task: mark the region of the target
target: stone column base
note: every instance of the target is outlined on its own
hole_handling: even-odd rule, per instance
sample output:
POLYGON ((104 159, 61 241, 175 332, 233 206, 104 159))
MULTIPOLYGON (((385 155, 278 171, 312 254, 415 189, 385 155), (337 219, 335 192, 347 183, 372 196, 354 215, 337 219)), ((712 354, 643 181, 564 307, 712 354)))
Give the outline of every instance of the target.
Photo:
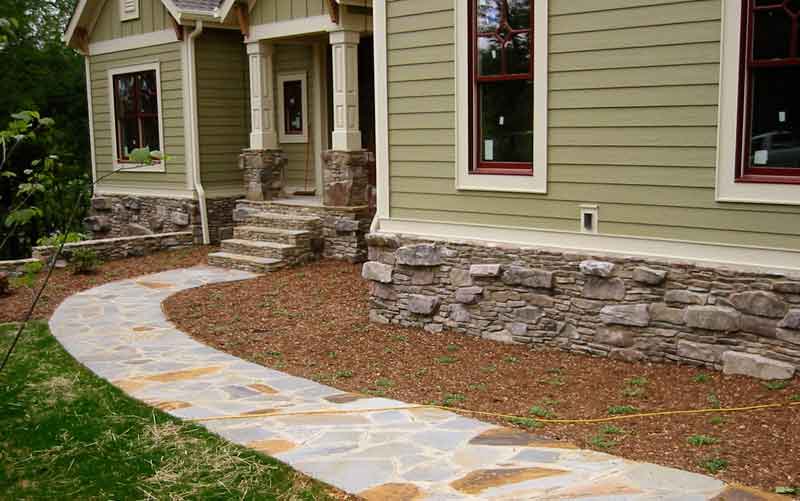
POLYGON ((247 200, 256 201, 264 201, 283 196, 283 170, 286 163, 286 159, 281 150, 244 150, 239 159, 239 166, 244 172, 245 196, 247 200))
POLYGON ((329 150, 322 153, 323 165, 323 202, 324 206, 345 207, 363 206, 368 205, 368 176, 370 163, 374 161, 374 155, 370 152, 364 150, 358 151, 341 151, 329 150))

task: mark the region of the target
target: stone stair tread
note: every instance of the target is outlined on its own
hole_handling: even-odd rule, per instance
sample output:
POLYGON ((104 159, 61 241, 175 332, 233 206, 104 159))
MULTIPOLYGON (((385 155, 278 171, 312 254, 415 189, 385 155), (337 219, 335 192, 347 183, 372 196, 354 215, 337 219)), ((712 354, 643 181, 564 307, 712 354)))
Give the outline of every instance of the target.
POLYGON ((221 241, 222 245, 228 244, 235 245, 258 248, 266 248, 282 250, 287 249, 293 249, 297 247, 295 245, 273 242, 252 240, 238 239, 228 239, 221 241))
POLYGON ((237 254, 226 252, 215 252, 208 255, 209 258, 216 258, 227 259, 237 261, 242 261, 260 265, 274 265, 281 264, 283 261, 279 259, 259 257, 237 254))
POLYGON ((309 234, 309 236, 312 232, 305 230, 297 230, 278 228, 261 227, 259 226, 241 225, 236 227, 241 230, 255 233, 276 234, 286 235, 293 236, 301 236, 309 234))
POLYGON ((250 215, 250 217, 261 219, 276 220, 287 220, 309 222, 321 221, 321 218, 315 216, 311 216, 291 214, 287 214, 270 212, 260 211, 261 212, 256 212, 250 215))

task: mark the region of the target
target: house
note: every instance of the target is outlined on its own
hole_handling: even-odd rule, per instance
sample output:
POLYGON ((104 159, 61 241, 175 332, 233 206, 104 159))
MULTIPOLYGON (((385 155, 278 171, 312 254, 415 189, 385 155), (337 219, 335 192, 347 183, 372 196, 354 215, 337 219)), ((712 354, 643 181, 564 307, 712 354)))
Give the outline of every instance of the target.
MULTIPOLYGON (((631 360, 680 361, 768 378, 789 377, 800 364, 800 89, 800 6, 796 1, 716 0, 520 0, 257 1, 83 0, 70 26, 69 43, 89 55, 96 173, 110 172, 123 152, 115 142, 108 95, 118 66, 160 63, 165 151, 172 159, 145 168, 164 172, 121 172, 100 191, 112 214, 124 213, 125 200, 160 192, 169 212, 178 192, 187 200, 207 200, 208 220, 225 219, 234 198, 247 195, 235 213, 239 226, 265 222, 263 210, 327 221, 320 244, 327 249, 336 235, 346 235, 360 260, 369 246, 363 274, 371 283, 371 319, 439 331, 448 329, 510 342, 532 343, 631 360), (372 152, 375 160, 376 215, 372 219, 367 198, 372 152), (298 196, 282 200, 283 193, 308 193, 314 187, 319 203, 298 196), (349 220, 342 210, 367 206, 349 220), (315 169, 305 169, 304 155, 311 159, 315 169), (139 20, 123 21, 135 9, 139 20)), ((99 215, 91 223, 117 231, 114 217, 99 215)))

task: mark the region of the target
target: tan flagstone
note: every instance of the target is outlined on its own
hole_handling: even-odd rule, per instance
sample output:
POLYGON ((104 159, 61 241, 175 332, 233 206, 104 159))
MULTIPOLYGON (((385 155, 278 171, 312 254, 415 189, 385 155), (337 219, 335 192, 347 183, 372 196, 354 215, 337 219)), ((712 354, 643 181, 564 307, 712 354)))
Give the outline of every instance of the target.
POLYGON ((632 495, 642 493, 642 491, 625 483, 620 479, 610 479, 587 485, 583 485, 579 486, 559 492, 551 497, 545 498, 549 500, 564 499, 577 499, 591 497, 614 496, 632 495))
POLYGON ((479 494, 488 489, 538 479, 567 474, 570 471, 534 467, 534 468, 493 469, 477 470, 468 474, 464 477, 455 481, 450 484, 454 489, 467 494, 479 494))
POLYGON ((174 371, 166 372, 138 378, 144 381, 163 382, 173 382, 191 379, 215 373, 223 369, 217 365, 212 367, 205 367, 174 371))
POLYGON ((149 400, 144 401, 149 405, 157 408, 163 411, 169 411, 190 407, 193 405, 187 402, 177 401, 169 401, 149 400))
POLYGON ((720 494, 710 500, 713 501, 786 501, 788 497, 776 494, 764 492, 759 490, 747 487, 735 485, 736 486, 729 486, 720 494))
POLYGON ((135 392, 147 386, 149 383, 136 379, 125 379, 123 380, 119 380, 112 382, 115 386, 128 393, 135 392))
POLYGON ((278 394, 279 391, 267 385, 259 383, 256 383, 248 385, 249 388, 264 394, 278 394))
POLYGON ((486 431, 475 437, 469 443, 473 445, 506 446, 521 446, 547 448, 572 449, 577 449, 577 446, 568 442, 564 442, 550 439, 543 437, 521 430, 517 430, 509 428, 495 428, 486 431))
POLYGON ((298 446, 293 442, 287 440, 277 439, 267 439, 265 440, 255 441, 247 444, 247 447, 251 448, 268 455, 273 455, 282 453, 293 449, 298 446))
POLYGON ((173 288, 175 285, 168 283, 157 282, 141 281, 137 281, 136 283, 141 286, 153 289, 164 289, 173 288))
POLYGON ((153 327, 143 326, 138 326, 131 329, 135 332, 146 332, 150 331, 155 330, 153 327))
POLYGON ((365 490, 358 495, 367 501, 414 501, 422 498, 423 493, 419 487, 413 484, 403 483, 388 483, 365 490))

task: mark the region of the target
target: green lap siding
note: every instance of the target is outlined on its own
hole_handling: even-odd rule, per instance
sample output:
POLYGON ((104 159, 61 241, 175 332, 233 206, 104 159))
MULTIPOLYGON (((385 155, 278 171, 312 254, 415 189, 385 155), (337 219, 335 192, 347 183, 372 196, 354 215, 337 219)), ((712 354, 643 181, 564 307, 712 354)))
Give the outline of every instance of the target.
POLYGON ((455 190, 455 1, 391 0, 387 2, 388 117, 390 172, 390 216, 395 219, 578 231, 580 204, 598 204, 602 234, 772 247, 800 250, 800 207, 763 204, 719 203, 715 201, 715 180, 721 17, 721 0, 550 0, 549 4, 548 193, 543 195, 455 190))
POLYGON ((106 0, 103 6, 89 40, 93 43, 164 30, 172 28, 169 11, 165 8, 162 0, 139 0, 139 18, 122 22, 120 18, 120 9, 118 0, 106 0))
POLYGON ((244 43, 239 32, 223 30, 206 30, 196 42, 196 55, 200 162, 202 182, 208 195, 213 195, 217 192, 229 193, 243 188, 242 174, 238 167, 238 160, 241 150, 248 147, 250 130, 248 64, 244 43))
POLYGON ((250 14, 251 20, 251 24, 255 25, 296 19, 324 15, 328 14, 327 0, 258 0, 255 5, 250 14))
POLYGON ((181 43, 171 43, 152 47, 135 49, 89 57, 96 167, 98 178, 108 176, 99 186, 106 189, 178 191, 186 189, 185 147, 181 57, 181 43), (161 82, 161 99, 164 143, 161 148, 169 156, 165 166, 166 172, 146 172, 120 171, 112 174, 114 153, 112 143, 114 129, 111 109, 113 94, 109 81, 109 70, 150 63, 159 63, 161 82))

